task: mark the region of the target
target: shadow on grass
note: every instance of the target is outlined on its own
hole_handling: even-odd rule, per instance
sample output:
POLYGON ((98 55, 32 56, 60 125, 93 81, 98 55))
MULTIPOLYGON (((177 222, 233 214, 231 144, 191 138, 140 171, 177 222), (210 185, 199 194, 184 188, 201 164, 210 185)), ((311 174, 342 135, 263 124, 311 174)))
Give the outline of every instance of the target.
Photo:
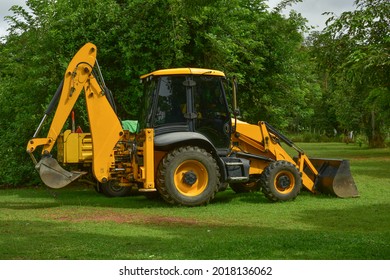
POLYGON ((301 212, 298 217, 300 222, 314 226, 322 230, 335 230, 349 232, 380 232, 387 233, 383 236, 387 239, 389 258, 390 256, 390 203, 378 204, 359 206, 341 209, 311 210, 307 212, 301 212))
POLYGON ((335 231, 324 232, 313 230, 283 229, 255 226, 227 226, 193 225, 157 224, 79 223, 20 220, 16 221, 0 221, 1 246, 0 259, 77 259, 147 259, 225 259, 229 260, 242 259, 389 259, 389 243, 380 233, 374 232, 370 233, 366 232, 346 233, 335 231))
MULTIPOLYGON (((172 208, 177 207, 169 204, 161 198, 148 198, 141 193, 134 193, 126 197, 107 197, 97 192, 91 187, 72 187, 54 190, 43 187, 34 187, 11 189, 6 189, 0 190, 0 196, 4 198, 0 203, 0 208, 17 209, 34 209, 58 207, 62 205, 87 206, 96 207, 123 208, 136 209, 160 207, 161 208, 172 208), (31 202, 31 199, 36 199, 42 202, 31 202), (10 197, 8 200, 6 197, 10 197)), ((265 203, 270 203, 261 192, 236 194, 229 189, 223 192, 217 193, 215 199, 209 204, 228 204, 234 201, 241 201, 252 204, 265 203)))
POLYGON ((229 204, 235 201, 241 201, 247 203, 253 204, 266 203, 272 203, 259 191, 255 192, 243 193, 236 193, 230 189, 227 190, 219 193, 218 192, 215 198, 211 203, 214 204, 229 204))
POLYGON ((353 170, 352 174, 356 176, 366 176, 371 177, 374 179, 385 179, 390 180, 390 176, 389 172, 390 168, 390 160, 386 161, 379 161, 368 165, 364 162, 353 162, 350 167, 354 169, 353 170))
MULTIPOLYGON (((93 188, 79 187, 74 187, 55 190, 49 189, 45 187, 35 187, 33 188, 21 188, 9 190, 0 190, 0 197, 4 197, 0 201, 0 208, 13 209, 32 209, 51 208, 63 206, 84 206, 95 207, 118 208, 130 209, 159 208, 180 208, 181 206, 170 205, 161 198, 149 198, 140 193, 134 193, 126 197, 108 197, 96 192, 93 188)), ((276 204, 267 199, 261 191, 246 193, 236 193, 230 189, 217 193, 213 201, 209 202, 212 205, 238 204, 242 202, 246 204, 259 205, 276 204)), ((313 197, 324 200, 334 200, 336 197, 320 194, 314 195, 308 191, 302 190, 297 199, 301 197, 313 197)))
POLYGON ((42 203, 36 202, 38 203, 24 202, 0 202, 0 209, 6 209, 19 210, 23 210, 42 209, 53 208, 61 206, 59 203, 54 203, 56 202, 50 203, 42 203))
MULTIPOLYGON (((334 206, 324 209, 287 207, 286 203, 274 210, 270 207, 261 208, 261 205, 271 205, 261 193, 236 194, 230 190, 218 193, 210 208, 185 209, 178 214, 174 207, 160 200, 150 200, 142 196, 119 198, 106 198, 97 193, 93 189, 73 188, 55 191, 55 197, 43 189, 4 190, 0 191, 0 208, 5 209, 0 217, 0 259, 390 259, 390 205, 385 203, 344 207, 336 210, 334 206), (266 220, 261 212, 263 208, 268 208, 268 216, 272 211, 292 211, 291 224, 281 225, 278 221, 266 220), (258 216, 250 224, 241 218, 237 209, 243 205, 252 204, 245 210, 258 216), (227 212, 212 219, 213 210, 227 212), (131 209, 129 211, 100 209, 94 207, 131 209), (142 210, 147 208, 156 208, 151 212, 142 210), (228 203, 234 207, 229 209, 228 203), (86 209, 82 206, 93 207, 86 209)), ((335 199, 325 196, 316 196, 320 200, 335 199)), ((301 196, 311 196, 311 193, 303 192, 301 196)))
POLYGON ((66 205, 99 207, 122 208, 145 208, 154 207, 157 205, 160 207, 170 207, 161 200, 150 200, 140 194, 136 194, 126 197, 110 198, 98 193, 91 187, 72 187, 54 190, 43 187, 30 187, 4 190, 0 190, 0 195, 3 199, 0 202, 0 208, 17 209, 34 209, 56 207, 66 205), (35 199, 38 202, 30 202, 35 199))

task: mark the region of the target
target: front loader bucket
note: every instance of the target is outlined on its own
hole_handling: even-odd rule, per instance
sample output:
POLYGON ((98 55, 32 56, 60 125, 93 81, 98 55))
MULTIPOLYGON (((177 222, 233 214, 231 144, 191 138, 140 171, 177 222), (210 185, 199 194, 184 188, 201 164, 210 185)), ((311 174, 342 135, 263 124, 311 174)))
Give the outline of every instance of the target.
POLYGON ((342 198, 355 197, 359 197, 358 191, 351 173, 350 169, 350 165, 348 160, 329 159, 313 158, 308 158, 320 174, 316 177, 315 185, 315 189, 322 193, 334 195, 342 198))
POLYGON ((42 180, 48 187, 56 189, 64 187, 80 177, 87 172, 77 172, 73 171, 71 172, 67 171, 61 167, 55 159, 51 157, 43 157, 38 163, 35 167, 38 171, 42 180))

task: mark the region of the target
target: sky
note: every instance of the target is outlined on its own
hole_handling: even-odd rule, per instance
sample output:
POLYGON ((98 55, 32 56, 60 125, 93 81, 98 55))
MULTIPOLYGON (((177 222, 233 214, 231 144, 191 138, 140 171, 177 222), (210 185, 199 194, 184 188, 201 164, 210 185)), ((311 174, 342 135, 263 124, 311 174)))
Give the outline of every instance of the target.
POLYGON ((13 5, 17 5, 26 7, 25 2, 25 0, 0 0, 0 37, 1 37, 7 34, 8 23, 5 21, 4 17, 8 15, 12 15, 12 14, 9 10, 13 5))
MULTIPOLYGON (((326 16, 320 15, 325 12, 332 12, 338 15, 345 11, 349 11, 354 9, 353 2, 354 4, 354 0, 303 0, 302 3, 295 4, 291 7, 298 12, 304 17, 308 19, 310 25, 313 26, 317 30, 322 30, 325 26, 326 16)), ((25 6, 25 0, 0 0, 0 37, 1 37, 7 34, 8 23, 4 20, 4 16, 12 14, 9 10, 11 6, 16 5, 25 6)), ((281 0, 268 0, 268 6, 273 7, 281 0)), ((288 14, 288 8, 284 13, 288 14)))
MULTIPOLYGON (((326 26, 325 23, 329 16, 321 15, 325 12, 333 12, 336 16, 340 16, 343 12, 347 11, 351 11, 356 8, 354 5, 355 0, 303 0, 302 2, 295 4, 282 12, 288 15, 290 8, 295 10, 308 20, 308 24, 314 27, 315 30, 321 31, 326 26)), ((268 0, 268 6, 272 7, 276 6, 281 0, 268 0)))

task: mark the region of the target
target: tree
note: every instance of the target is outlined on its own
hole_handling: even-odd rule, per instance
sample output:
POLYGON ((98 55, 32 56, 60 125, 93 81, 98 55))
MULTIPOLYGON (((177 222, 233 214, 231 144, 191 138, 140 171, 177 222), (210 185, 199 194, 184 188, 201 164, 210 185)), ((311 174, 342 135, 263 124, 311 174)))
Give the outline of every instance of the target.
POLYGON ((328 21, 328 25, 315 40, 315 49, 317 61, 324 70, 326 88, 339 123, 342 128, 355 131, 360 126, 366 133, 371 147, 384 147, 385 133, 390 124, 389 117, 390 101, 389 92, 390 56, 389 52, 390 48, 390 3, 386 0, 355 0, 356 11, 345 12, 339 17, 331 16, 328 21))
MULTIPOLYGON (((13 15, 9 17, 10 33, 0 45, 0 108, 1 114, 0 141, 7 144, 0 151, 0 183, 15 184, 33 183, 37 177, 25 150, 25 144, 32 135, 63 75, 69 61, 77 50, 89 40, 98 46, 98 58, 106 83, 112 90, 117 103, 118 114, 122 119, 137 118, 142 90, 138 76, 160 68, 181 67, 202 67, 222 70, 229 76, 238 76, 240 81, 240 107, 246 120, 256 122, 261 119, 269 121, 279 128, 286 128, 298 122, 305 125, 309 124, 312 113, 310 103, 318 91, 315 80, 311 73, 311 64, 305 50, 301 45, 303 38, 301 32, 306 20, 294 12, 287 19, 277 11, 268 11, 264 0, 220 0, 214 1, 150 0, 91 0, 87 1, 47 0, 28 0, 29 13, 19 6, 12 7, 13 15)), ((81 103, 76 109, 80 125, 87 126, 85 110, 81 103)), ((284 5, 296 1, 286 0, 284 5)), ((41 131, 47 130, 50 122, 41 131)))
MULTIPOLYGON (((102 1, 90 1, 82 6, 82 1, 46 1, 31 0, 26 2, 32 12, 28 12, 16 5, 11 8, 14 15, 7 18, 10 24, 9 34, 0 46, 0 108, 1 112, 0 127, 0 139, 3 144, 0 150, 0 184, 31 184, 37 181, 36 173, 25 150, 28 139, 33 135, 46 107, 62 78, 67 65, 76 50, 86 42, 93 39, 98 42, 105 40, 115 40, 115 28, 109 29, 108 27, 117 16, 116 12, 120 10, 115 1, 106 0, 102 1), (104 25, 106 32, 100 30, 104 25), (80 24, 82 18, 85 25, 80 24)), ((49 122, 43 128, 43 132, 47 130, 49 122)), ((85 111, 80 108, 79 112, 83 115, 85 111)), ((106 50, 110 50, 110 44, 107 44, 106 50)), ((113 62, 113 72, 115 67, 113 62)))

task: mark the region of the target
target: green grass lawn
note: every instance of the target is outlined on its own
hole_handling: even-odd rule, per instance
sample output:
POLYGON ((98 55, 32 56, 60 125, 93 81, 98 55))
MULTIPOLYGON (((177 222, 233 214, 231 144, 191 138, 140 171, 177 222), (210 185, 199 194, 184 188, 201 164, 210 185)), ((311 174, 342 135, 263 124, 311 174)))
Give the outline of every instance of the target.
POLYGON ((350 159, 351 169, 360 194, 360 198, 342 199, 302 192, 295 201, 283 203, 271 203, 260 193, 236 194, 229 189, 217 195, 214 201, 207 206, 190 208, 169 206, 163 201, 151 200, 139 195, 123 198, 107 198, 95 192, 92 188, 77 186, 56 190, 48 190, 43 187, 0 190, 0 259, 141 259, 145 260, 196 259, 238 259, 242 260, 257 259, 283 260, 308 259, 322 260, 327 259, 390 259, 390 149, 370 150, 353 145, 327 143, 323 144, 299 144, 311 156, 350 159))

